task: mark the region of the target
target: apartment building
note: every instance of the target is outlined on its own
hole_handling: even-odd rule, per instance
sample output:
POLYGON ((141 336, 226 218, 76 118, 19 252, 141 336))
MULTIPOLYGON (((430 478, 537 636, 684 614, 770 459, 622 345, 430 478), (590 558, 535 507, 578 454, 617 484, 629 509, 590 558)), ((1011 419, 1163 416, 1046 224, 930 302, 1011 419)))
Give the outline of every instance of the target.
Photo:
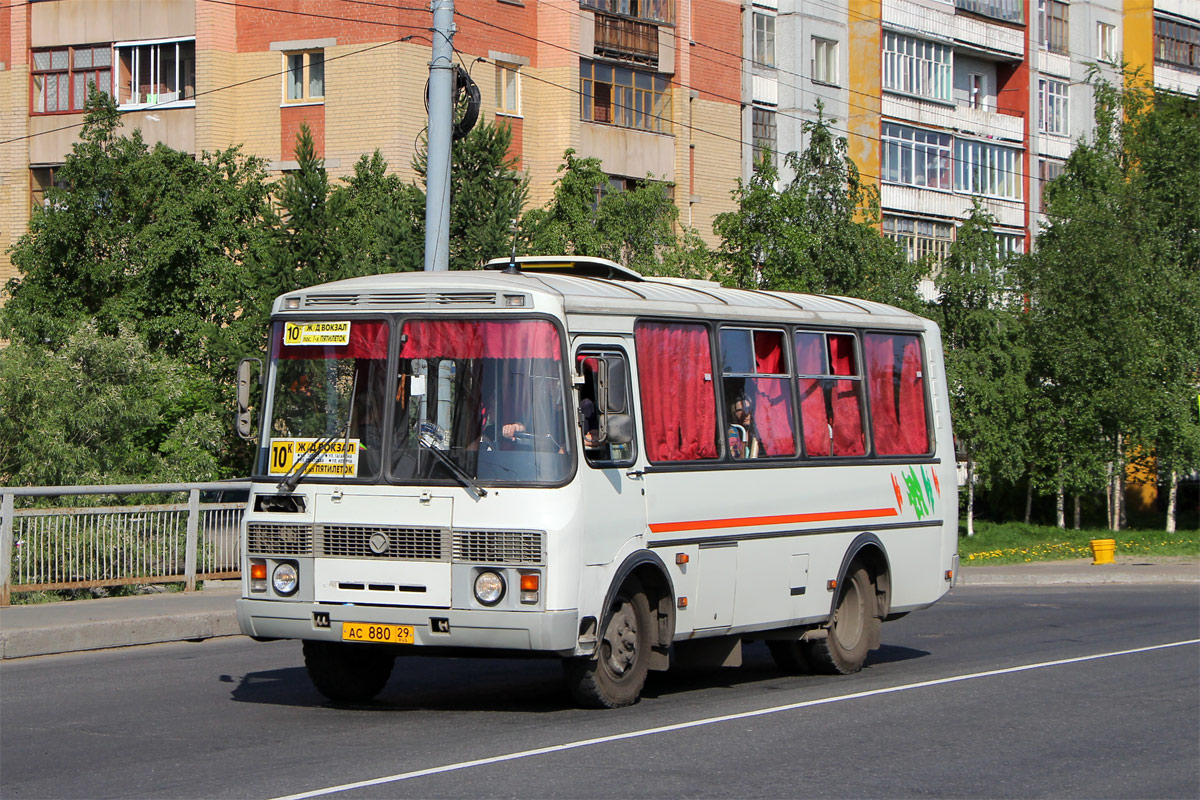
MULTIPOLYGON (((884 234, 901 243, 911 258, 944 255, 976 198, 995 218, 1002 250, 1025 252, 1038 229, 1043 183, 1058 175, 1075 141, 1092 133, 1093 96, 1086 79, 1091 64, 1116 83, 1121 62, 1141 68, 1144 77, 1158 87, 1195 95, 1200 89, 1200 3, 1195 0, 748 0, 743 32, 748 64, 744 92, 742 173, 748 177, 754 152, 801 150, 801 124, 815 118, 818 101, 850 145, 850 153, 865 177, 880 186, 884 234)), ((932 297, 932 282, 927 280, 922 292, 932 297)))
MULTIPOLYGON (((126 130, 141 129, 144 137, 193 154, 237 145, 266 160, 274 175, 295 167, 293 144, 301 123, 308 125, 332 178, 346 177, 359 157, 379 149, 394 171, 411 178, 411 161, 426 125, 424 98, 430 55, 432 16, 427 5, 396 0, 10 0, 0 5, 0 249, 6 251, 26 228, 31 208, 40 204, 78 134, 88 85, 96 85, 118 100, 126 130)), ((668 186, 685 222, 709 234, 713 216, 730 209, 741 156, 741 4, 732 0, 456 0, 456 59, 480 88, 484 118, 513 126, 513 152, 531 183, 531 205, 549 200, 565 149, 599 158, 615 190, 651 175, 668 186)), ((16 274, 7 253, 0 255, 0 283, 16 274)))

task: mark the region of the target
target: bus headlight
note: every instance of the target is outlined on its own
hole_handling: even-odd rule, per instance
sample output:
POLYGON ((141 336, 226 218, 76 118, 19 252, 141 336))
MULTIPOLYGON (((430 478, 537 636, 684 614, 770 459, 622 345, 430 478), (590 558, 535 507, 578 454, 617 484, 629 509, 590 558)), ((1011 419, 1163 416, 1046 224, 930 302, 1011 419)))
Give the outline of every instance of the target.
POLYGON ((495 571, 485 570, 477 575, 474 582, 474 593, 477 600, 485 606, 494 606, 503 598, 505 590, 505 583, 503 577, 495 571))
POLYGON ((277 594, 285 596, 294 594, 298 588, 299 578, 296 566, 288 561, 276 565, 272 575, 272 584, 277 594))

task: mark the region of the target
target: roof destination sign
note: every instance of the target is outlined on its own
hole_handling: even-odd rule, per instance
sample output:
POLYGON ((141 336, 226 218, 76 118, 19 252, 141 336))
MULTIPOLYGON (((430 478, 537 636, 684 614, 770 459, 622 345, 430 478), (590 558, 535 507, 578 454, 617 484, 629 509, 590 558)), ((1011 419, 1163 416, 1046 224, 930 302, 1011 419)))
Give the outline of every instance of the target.
POLYGON ((283 340, 285 346, 296 345, 349 345, 351 324, 349 321, 329 321, 325 322, 295 323, 291 322, 285 323, 285 328, 283 340))

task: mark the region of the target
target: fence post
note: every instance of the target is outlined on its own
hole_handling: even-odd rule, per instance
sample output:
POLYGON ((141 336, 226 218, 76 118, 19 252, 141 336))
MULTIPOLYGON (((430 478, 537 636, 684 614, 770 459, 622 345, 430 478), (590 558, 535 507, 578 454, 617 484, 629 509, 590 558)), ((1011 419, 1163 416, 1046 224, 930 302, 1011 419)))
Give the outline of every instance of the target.
POLYGON ((0 606, 10 606, 10 592, 12 568, 14 497, 13 492, 1 492, 0 497, 0 540, 0 606))
POLYGON ((189 489, 187 526, 186 532, 185 571, 185 591, 194 591, 196 586, 199 516, 199 501, 200 489, 189 489))

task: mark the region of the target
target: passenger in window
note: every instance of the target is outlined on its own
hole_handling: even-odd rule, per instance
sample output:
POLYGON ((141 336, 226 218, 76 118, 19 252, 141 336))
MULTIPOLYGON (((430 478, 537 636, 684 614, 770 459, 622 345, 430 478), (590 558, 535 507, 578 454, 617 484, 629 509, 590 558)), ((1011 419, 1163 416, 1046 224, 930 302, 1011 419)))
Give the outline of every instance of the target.
POLYGON ((739 394, 731 405, 730 422, 727 433, 728 446, 731 456, 736 459, 749 459, 758 458, 762 450, 761 441, 754 426, 753 417, 753 402, 749 396, 743 392, 739 394))

